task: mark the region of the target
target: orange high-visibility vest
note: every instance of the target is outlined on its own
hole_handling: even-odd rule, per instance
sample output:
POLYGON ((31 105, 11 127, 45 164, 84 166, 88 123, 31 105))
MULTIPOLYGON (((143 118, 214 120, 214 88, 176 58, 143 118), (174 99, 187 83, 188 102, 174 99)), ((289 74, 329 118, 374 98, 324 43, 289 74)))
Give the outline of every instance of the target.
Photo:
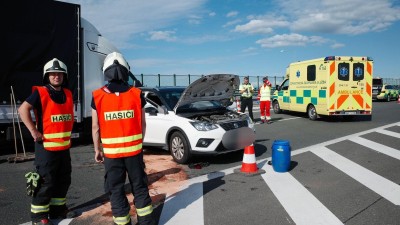
MULTIPOLYGON (((34 86, 32 89, 33 91, 38 90, 39 95, 41 100, 42 110, 43 136, 43 145, 46 150, 53 151, 57 151, 66 150, 70 148, 71 144, 71 134, 73 126, 74 121, 73 102, 72 94, 70 90, 63 88, 66 98, 65 103, 59 104, 53 101, 50 96, 49 91, 46 87, 34 86)), ((35 111, 37 119, 37 112, 35 111)), ((38 123, 38 120, 35 121, 38 123)))
POLYGON ((117 158, 133 156, 139 154, 142 150, 142 111, 140 98, 141 91, 136 88, 130 88, 128 91, 120 93, 121 92, 111 93, 105 86, 93 92, 94 100, 97 112, 100 129, 100 134, 104 155, 109 158, 117 158))

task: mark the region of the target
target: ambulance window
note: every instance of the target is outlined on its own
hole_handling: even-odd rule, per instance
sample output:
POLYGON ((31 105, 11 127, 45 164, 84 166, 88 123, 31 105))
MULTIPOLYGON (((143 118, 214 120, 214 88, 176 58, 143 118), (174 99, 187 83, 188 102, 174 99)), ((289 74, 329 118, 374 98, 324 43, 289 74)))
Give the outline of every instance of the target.
POLYGON ((315 81, 316 79, 316 67, 315 65, 311 65, 307 67, 307 81, 315 81))
POLYGON ((338 66, 338 79, 341 80, 345 81, 349 81, 349 63, 339 63, 338 66))
POLYGON ((354 63, 353 66, 353 80, 356 81, 363 80, 364 78, 364 64, 362 63, 354 63))
POLYGON ((281 90, 288 90, 289 84, 289 80, 286 80, 281 86, 281 90))

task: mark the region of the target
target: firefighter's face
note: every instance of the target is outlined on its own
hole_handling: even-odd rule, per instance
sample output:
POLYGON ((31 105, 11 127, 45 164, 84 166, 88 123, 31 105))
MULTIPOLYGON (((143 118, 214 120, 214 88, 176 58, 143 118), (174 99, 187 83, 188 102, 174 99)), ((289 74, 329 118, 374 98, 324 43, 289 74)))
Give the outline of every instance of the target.
POLYGON ((50 72, 49 75, 49 81, 52 86, 57 87, 61 86, 63 83, 64 73, 60 72, 50 72))

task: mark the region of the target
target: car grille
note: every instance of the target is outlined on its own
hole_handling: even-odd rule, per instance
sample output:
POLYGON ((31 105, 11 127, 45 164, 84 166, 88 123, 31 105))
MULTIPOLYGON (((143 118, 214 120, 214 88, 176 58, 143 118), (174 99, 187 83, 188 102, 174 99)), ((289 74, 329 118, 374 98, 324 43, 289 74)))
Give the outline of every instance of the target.
POLYGON ((223 129, 227 131, 240 128, 243 127, 248 127, 248 121, 244 120, 246 121, 237 121, 226 123, 221 123, 219 124, 223 129))

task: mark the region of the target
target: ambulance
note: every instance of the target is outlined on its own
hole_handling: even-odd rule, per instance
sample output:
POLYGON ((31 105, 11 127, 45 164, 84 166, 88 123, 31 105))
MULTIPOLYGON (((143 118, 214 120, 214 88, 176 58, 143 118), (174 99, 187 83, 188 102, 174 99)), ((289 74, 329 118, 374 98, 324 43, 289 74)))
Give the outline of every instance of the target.
POLYGON ((286 78, 281 84, 276 86, 276 89, 272 97, 272 104, 274 113, 278 114, 284 111, 302 112, 307 113, 310 120, 315 120, 320 117, 325 116, 343 116, 349 118, 356 116, 367 116, 370 120, 372 113, 372 89, 373 67, 373 61, 370 57, 346 56, 327 56, 327 57, 291 63, 287 68, 286 73, 286 78))

